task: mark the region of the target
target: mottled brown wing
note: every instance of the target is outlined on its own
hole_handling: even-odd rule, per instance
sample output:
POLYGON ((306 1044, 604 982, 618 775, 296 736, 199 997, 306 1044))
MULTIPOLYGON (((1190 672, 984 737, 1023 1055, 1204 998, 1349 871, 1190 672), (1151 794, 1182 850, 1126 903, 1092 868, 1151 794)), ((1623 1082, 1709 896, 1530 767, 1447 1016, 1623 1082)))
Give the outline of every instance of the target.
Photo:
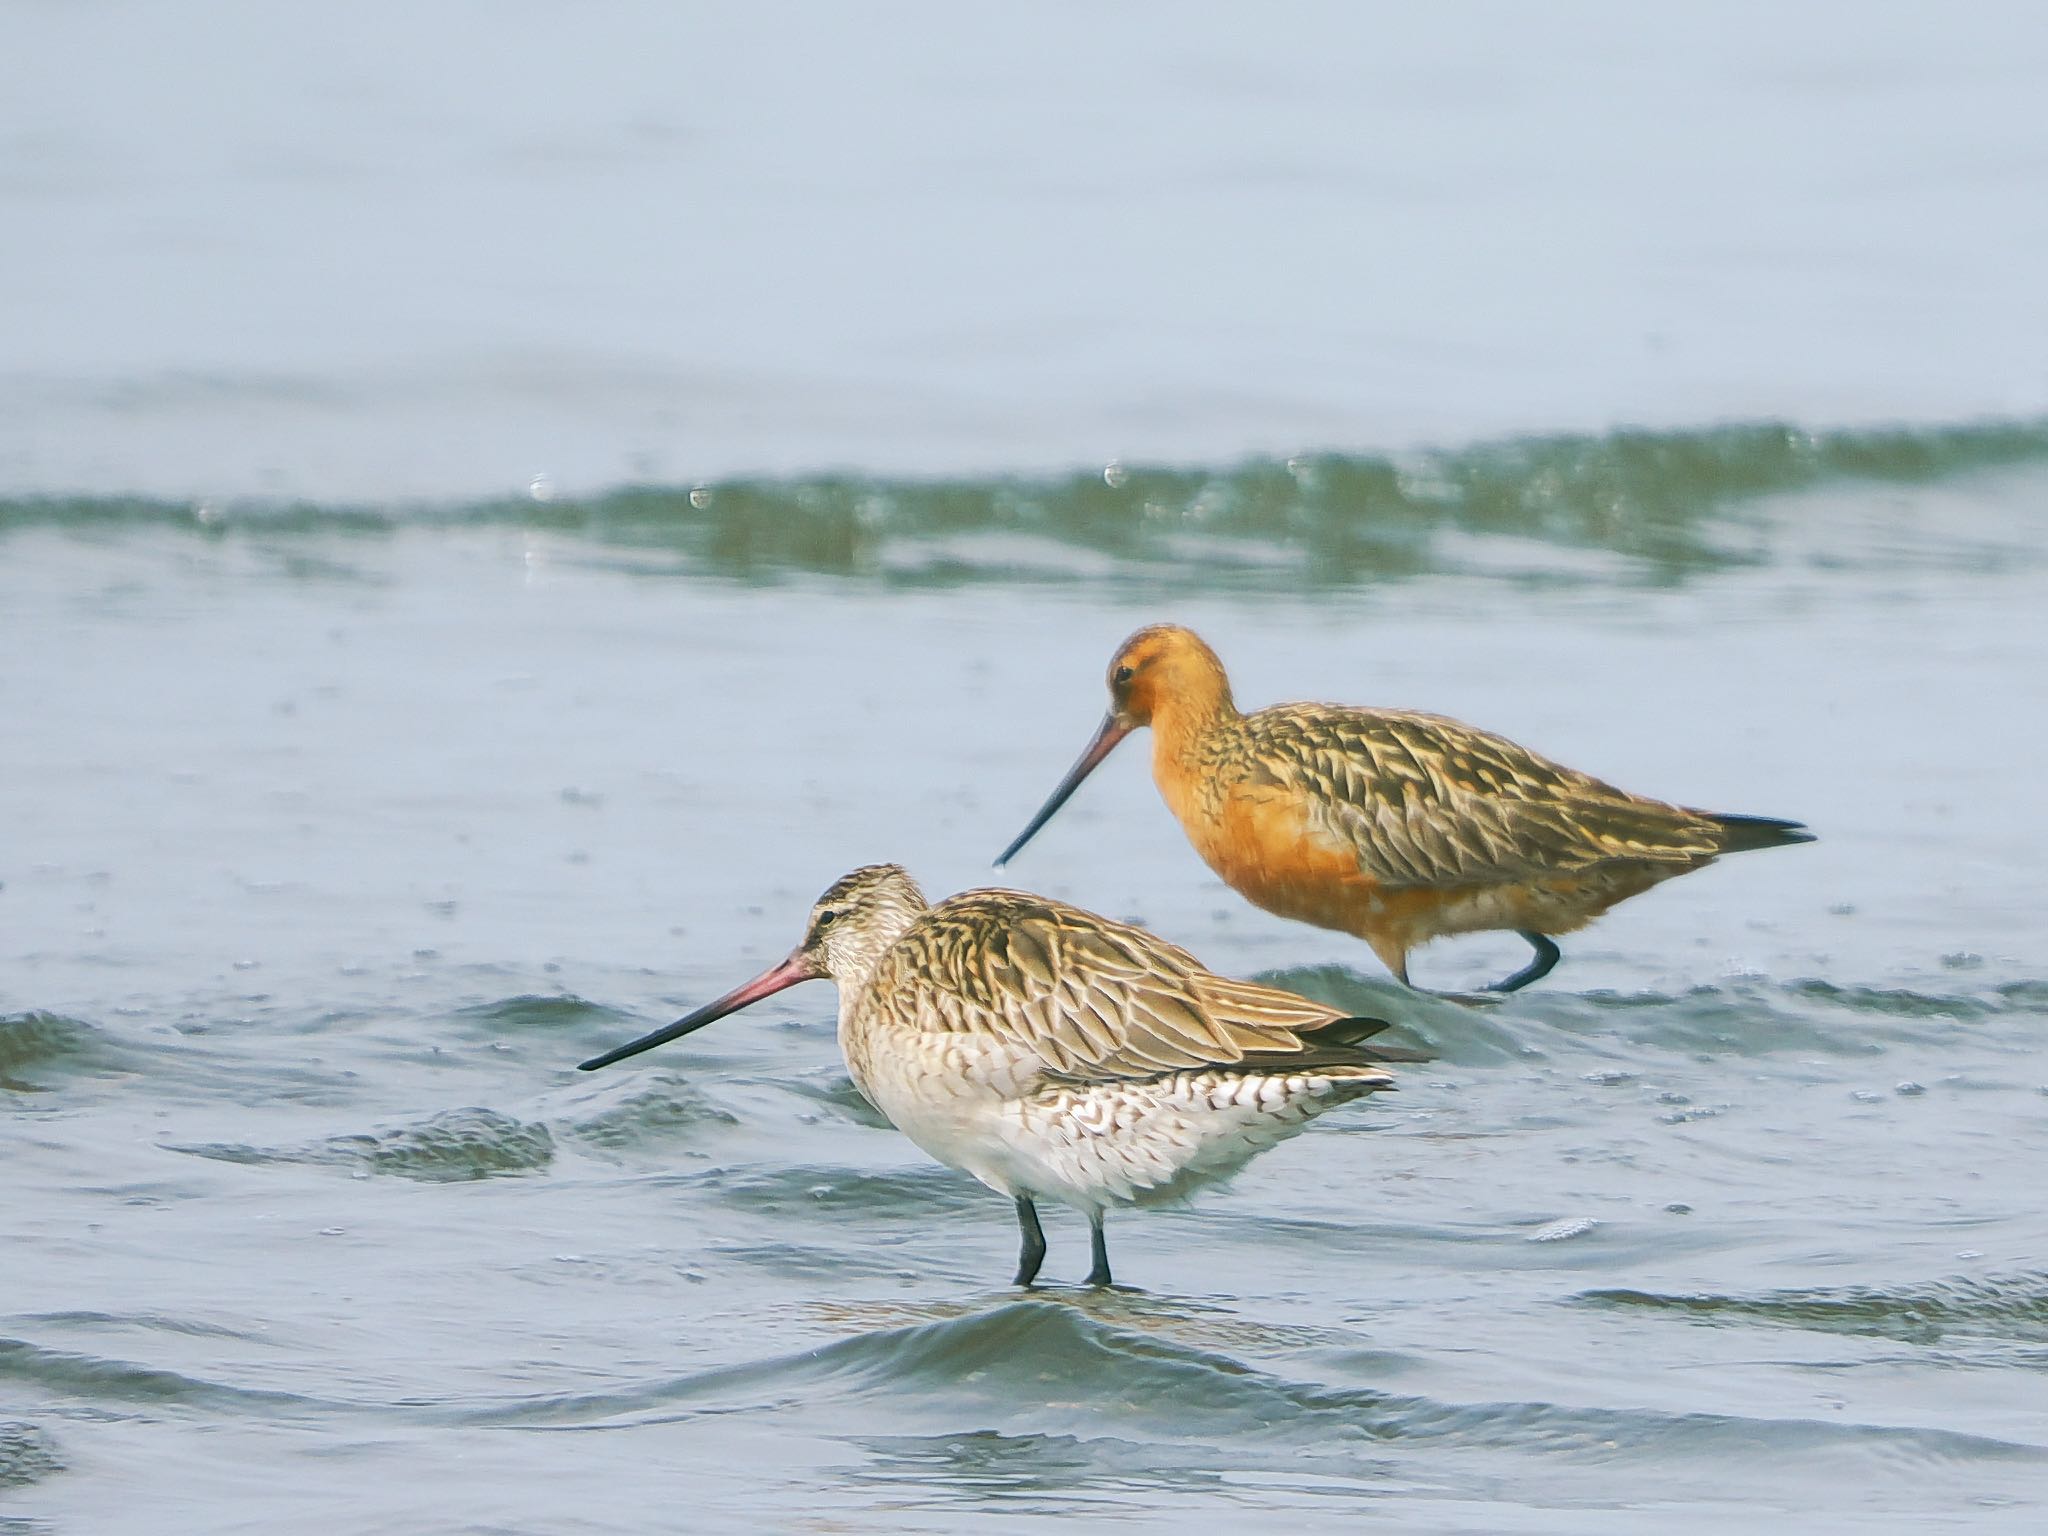
POLYGON ((1256 716, 1252 760, 1268 779, 1304 796, 1314 826, 1333 841, 1354 851, 1364 872, 1388 888, 1490 884, 1582 870, 1616 859, 1691 866, 1713 856, 1721 846, 1710 821, 1681 808, 1635 797, 1598 780, 1549 761, 1503 738, 1443 717, 1418 713, 1289 706, 1256 716))
POLYGON ((975 890, 934 907, 884 958, 894 975, 876 978, 899 995, 918 995, 926 1024, 998 1037, 1036 1052, 1049 1070, 1069 1079, 1088 1081, 1152 1077, 1170 1071, 1237 1063, 1255 1055, 1270 1070, 1283 1058, 1309 1058, 1315 1033, 1343 1017, 1338 1011, 1277 989, 1215 976, 1185 951, 1142 930, 1027 893, 975 890))

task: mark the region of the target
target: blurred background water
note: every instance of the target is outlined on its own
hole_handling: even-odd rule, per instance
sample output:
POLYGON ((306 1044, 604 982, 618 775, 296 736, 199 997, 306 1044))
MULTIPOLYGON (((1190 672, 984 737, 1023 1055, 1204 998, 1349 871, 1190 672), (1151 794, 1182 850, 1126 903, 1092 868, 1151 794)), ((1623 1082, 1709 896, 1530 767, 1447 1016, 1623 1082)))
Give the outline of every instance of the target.
MULTIPOLYGON (((0 99, 0 856, 0 1532, 954 1529, 973 1521, 1467 1531, 2038 1528, 2048 1487, 2042 909, 2047 434, 2048 34, 2030 8, 1190 7, 359 6, 346 12, 9 0, 0 26, 19 67, 0 99), (1196 862, 1127 750, 1004 877, 1149 924, 1212 962, 1396 1019, 1442 1056, 1180 1211, 1118 1222, 1121 1293, 1010 1292, 1008 1211, 883 1128, 845 1081, 821 984, 599 1079, 569 1069, 781 955, 818 888, 857 861, 901 859, 938 891, 977 883, 1099 717, 1102 666, 1124 632, 1170 616, 1212 638, 1247 704, 1316 696, 1453 712, 1648 794, 1812 822, 1820 844, 1721 864, 1604 919, 1544 986, 1482 1015, 1399 993, 1358 943, 1252 912, 1196 862)), ((1517 944, 1481 937, 1427 951, 1417 975, 1449 987, 1498 973, 1517 944)), ((1052 1278, 1084 1269, 1078 1223, 1052 1219, 1052 1278)))
POLYGON ((1147 459, 1172 463, 1781 416, 1810 426, 2048 411, 2037 253, 2048 245, 2041 101, 2048 37, 2031 5, 1722 7, 1039 6, 1013 15, 945 5, 387 4, 312 12, 239 1, 13 3, 0 10, 23 68, 0 102, 0 208, 10 229, 0 310, 0 488, 313 498, 485 495, 546 475, 566 489, 844 468, 928 475, 1147 459))

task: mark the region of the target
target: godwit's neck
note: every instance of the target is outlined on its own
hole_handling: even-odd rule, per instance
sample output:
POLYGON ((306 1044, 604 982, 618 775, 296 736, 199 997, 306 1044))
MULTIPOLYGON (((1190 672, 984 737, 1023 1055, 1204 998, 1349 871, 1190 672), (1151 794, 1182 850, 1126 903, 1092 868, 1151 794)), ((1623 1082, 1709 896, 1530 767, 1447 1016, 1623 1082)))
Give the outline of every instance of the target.
POLYGON ((1218 729, 1226 728, 1239 718, 1226 677, 1219 670, 1202 670, 1163 695, 1154 706, 1150 724, 1154 734, 1155 769, 1169 762, 1187 764, 1199 757, 1203 741, 1218 729))
POLYGON ((832 976, 840 991, 843 1013, 867 990, 884 955, 928 909, 919 893, 914 901, 879 902, 842 923, 841 931, 834 934, 830 952, 832 976))

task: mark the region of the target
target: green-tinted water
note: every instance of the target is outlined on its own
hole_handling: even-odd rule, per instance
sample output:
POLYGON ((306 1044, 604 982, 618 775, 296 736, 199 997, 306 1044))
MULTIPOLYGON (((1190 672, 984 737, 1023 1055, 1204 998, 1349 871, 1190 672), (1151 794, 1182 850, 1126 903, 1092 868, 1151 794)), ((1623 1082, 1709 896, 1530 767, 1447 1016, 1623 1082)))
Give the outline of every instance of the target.
MULTIPOLYGON (((1056 476, 930 481, 834 476, 624 488, 584 499, 525 498, 444 505, 355 505, 43 495, 0 499, 0 527, 205 533, 390 535, 421 528, 509 530, 574 538, 583 559, 605 550, 652 571, 758 580, 799 573, 865 577, 889 585, 955 585, 973 581, 1142 584, 1162 592, 1299 590, 1460 571, 1599 584, 1659 582, 1780 558, 1787 535, 1842 563, 1881 562, 1928 542, 1920 524, 1884 516, 1881 493, 2005 469, 2038 474, 2048 463, 2048 421, 2029 420, 1939 428, 1808 431, 1780 424, 1733 425, 1698 431, 1527 439, 1389 456, 1325 454, 1211 469, 1122 466, 1056 476), (1853 525, 1842 526, 1839 510, 1808 509, 1806 526, 1784 531, 1771 515, 1770 497, 1822 490, 1854 497, 1853 525)), ((1996 560, 2031 547, 2031 519, 1983 530, 1944 514, 1932 540, 1951 558, 1996 560)), ((318 569, 318 553, 281 554, 287 570, 318 569)), ((1975 513, 1999 524, 2013 515, 1988 504, 1975 513)))

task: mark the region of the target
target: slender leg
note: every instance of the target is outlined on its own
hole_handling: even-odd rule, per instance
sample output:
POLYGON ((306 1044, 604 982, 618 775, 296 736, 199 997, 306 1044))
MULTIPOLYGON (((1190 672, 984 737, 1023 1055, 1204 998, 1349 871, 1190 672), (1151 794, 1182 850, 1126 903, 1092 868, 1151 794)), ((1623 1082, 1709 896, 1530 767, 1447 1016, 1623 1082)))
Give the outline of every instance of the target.
POLYGON ((1034 1204, 1028 1196, 1016 1197, 1016 1210, 1022 1236, 1019 1267, 1013 1283, 1021 1287, 1030 1287, 1035 1280, 1046 1254, 1046 1243, 1034 1204))
POLYGON ((1407 950, 1388 934, 1360 933, 1397 982, 1404 986, 1411 986, 1408 973, 1407 950))
POLYGON ((1495 984, 1490 990, 1499 993, 1510 993, 1538 980, 1547 975, 1559 961, 1561 952, 1556 944, 1544 934, 1521 929, 1518 934, 1531 945, 1535 952, 1534 957, 1525 967, 1495 984))
POLYGON ((1106 1247, 1102 1212, 1098 1210, 1090 1215, 1092 1267, 1084 1282, 1090 1287, 1109 1287, 1113 1282, 1106 1247))

